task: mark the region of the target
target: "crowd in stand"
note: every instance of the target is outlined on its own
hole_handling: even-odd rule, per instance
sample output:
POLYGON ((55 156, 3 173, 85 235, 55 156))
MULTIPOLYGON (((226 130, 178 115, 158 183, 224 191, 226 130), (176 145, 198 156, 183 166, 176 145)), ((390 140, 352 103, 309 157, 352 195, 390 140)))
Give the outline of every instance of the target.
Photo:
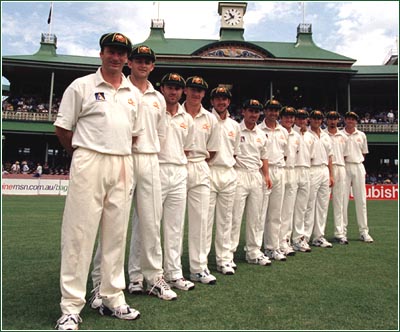
POLYGON ((70 170, 66 167, 58 166, 54 167, 50 167, 48 163, 35 162, 30 160, 24 160, 21 162, 17 161, 13 162, 7 161, 2 165, 2 175, 11 174, 30 174, 35 177, 39 177, 43 175, 68 175, 70 170))
MULTIPOLYGON (((3 101, 2 110, 4 111, 19 112, 25 112, 48 113, 49 104, 48 101, 43 98, 30 96, 31 97, 25 97, 11 96, 3 101)), ((355 107, 354 111, 361 115, 360 120, 360 124, 398 124, 398 110, 383 110, 379 111, 369 110, 366 111, 355 107)), ((61 98, 55 97, 52 103, 52 108, 51 112, 56 115, 60 104, 61 98)), ((236 121, 241 122, 240 107, 236 109, 231 110, 231 115, 236 121)), ((342 127, 343 123, 339 123, 339 127, 342 127)), ((305 106, 302 108, 308 110, 305 106)))
MULTIPOLYGON (((47 113, 49 112, 49 102, 44 100, 43 98, 35 97, 15 97, 11 96, 3 101, 2 108, 3 111, 18 112, 47 113)), ((60 103, 60 98, 54 98, 51 109, 51 113, 55 114, 58 112, 58 108, 60 103)))

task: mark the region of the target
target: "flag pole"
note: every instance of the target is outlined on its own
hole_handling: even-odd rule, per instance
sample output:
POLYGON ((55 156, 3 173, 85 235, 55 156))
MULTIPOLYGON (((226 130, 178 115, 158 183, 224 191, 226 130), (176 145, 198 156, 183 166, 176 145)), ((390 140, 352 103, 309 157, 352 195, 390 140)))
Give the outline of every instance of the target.
POLYGON ((52 24, 53 8, 53 2, 51 2, 50 7, 50 9, 48 18, 47 22, 49 26, 49 35, 51 35, 52 29, 52 24))

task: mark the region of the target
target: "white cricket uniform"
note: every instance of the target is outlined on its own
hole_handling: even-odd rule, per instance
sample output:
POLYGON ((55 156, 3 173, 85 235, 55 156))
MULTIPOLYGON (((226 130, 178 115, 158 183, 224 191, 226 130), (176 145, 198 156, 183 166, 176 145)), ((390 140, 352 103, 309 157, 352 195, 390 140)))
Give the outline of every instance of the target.
POLYGON ((292 239, 293 243, 299 242, 303 236, 305 236, 304 230, 305 216, 310 193, 310 177, 311 157, 313 153, 313 148, 314 140, 312 134, 307 131, 302 133, 299 126, 294 125, 293 130, 300 134, 299 150, 296 157, 295 168, 295 174, 297 181, 297 190, 294 207, 293 220, 292 239))
POLYGON ((183 277, 181 261, 183 236, 186 206, 187 172, 187 158, 184 152, 193 150, 194 126, 192 117, 184 111, 180 104, 177 113, 172 116, 169 112, 166 112, 167 123, 166 134, 165 138, 160 140, 161 149, 158 155, 160 166, 160 174, 162 193, 163 212, 162 214, 163 236, 164 258, 164 273, 166 280, 176 280, 183 277))
POLYGON ((346 189, 344 211, 345 211, 344 218, 344 233, 347 234, 348 218, 348 207, 349 197, 351 189, 353 194, 356 210, 356 216, 360 234, 368 234, 369 232, 367 217, 367 207, 365 183, 366 172, 363 163, 365 154, 369 154, 366 134, 356 129, 353 134, 349 134, 344 128, 343 133, 348 137, 347 148, 345 155, 346 183, 346 189))
POLYGON ((216 111, 213 109, 212 113, 216 116, 220 130, 220 141, 219 150, 214 157, 209 163, 211 175, 211 187, 207 234, 207 256, 211 248, 214 217, 216 222, 215 233, 215 253, 217 266, 221 266, 230 262, 230 236, 232 225, 232 212, 235 195, 237 175, 234 166, 236 161, 234 156, 238 155, 240 151, 239 145, 240 143, 240 126, 236 121, 230 118, 228 113, 226 120, 222 120, 216 111))
POLYGON ((284 208, 282 208, 281 217, 280 242, 280 249, 284 251, 287 247, 288 241, 290 242, 292 232, 293 224, 294 207, 295 205, 298 187, 298 180, 295 167, 296 165, 296 161, 299 150, 301 138, 299 134, 291 128, 288 137, 285 155, 285 172, 284 195, 283 201, 284 203, 284 208))
MULTIPOLYGON (((148 86, 146 90, 142 95, 139 111, 142 115, 145 128, 144 134, 137 139, 133 146, 133 158, 135 173, 135 179, 136 187, 133 200, 135 209, 134 208, 132 219, 132 228, 128 266, 128 270, 130 282, 143 281, 143 276, 149 286, 153 284, 163 275, 163 265, 160 233, 162 210, 162 195, 158 154, 160 151, 160 139, 165 138, 166 128, 166 105, 165 100, 162 94, 154 89, 153 85, 148 81, 148 86)), ((131 83, 132 88, 136 89, 141 93, 135 86, 131 83)))
MULTIPOLYGON (((191 274, 201 273, 208 269, 207 264, 207 236, 208 214, 210 199, 210 169, 205 159, 209 158, 209 152, 218 151, 220 138, 218 121, 214 115, 202 107, 194 119, 194 149, 189 153, 188 158, 187 202, 188 220, 189 261, 190 267, 191 274)), ((186 104, 183 104, 184 109, 186 104)))
POLYGON ((239 243, 240 238, 241 222, 245 211, 246 229, 246 244, 245 249, 248 259, 255 259, 260 256, 261 252, 263 232, 264 228, 264 220, 261 219, 261 207, 263 199, 263 184, 266 181, 260 171, 262 164, 262 160, 268 160, 267 143, 267 139, 264 132, 256 126, 251 130, 247 129, 243 120, 240 124, 241 133, 240 136, 240 152, 236 158, 235 168, 237 172, 237 185, 233 209, 233 213, 231 235, 231 251, 230 260, 233 260, 236 251, 239 243))
POLYGON ((279 124, 274 128, 266 127, 265 120, 257 126, 264 132, 268 140, 268 151, 269 175, 272 182, 272 188, 268 189, 266 186, 265 181, 263 187, 263 199, 261 217, 265 224, 264 229, 264 249, 275 250, 280 249, 281 212, 283 203, 285 179, 284 180, 285 173, 284 169, 285 163, 284 157, 288 138, 288 133, 286 129, 279 124))
POLYGON ((140 97, 132 91, 125 77, 121 76, 121 84, 118 90, 104 80, 100 69, 95 73, 77 79, 65 90, 54 125, 74 132, 72 139, 73 154, 70 171, 70 183, 63 216, 61 243, 61 261, 60 282, 62 298, 60 304, 63 314, 79 314, 85 304, 87 279, 98 229, 100 227, 100 242, 104 252, 98 257, 101 268, 100 282, 101 281, 100 293, 106 306, 112 309, 126 303, 123 291, 125 287, 124 265, 126 238, 134 183, 132 178, 133 168, 131 153, 132 136, 138 136, 143 128, 138 118, 138 105, 140 97))
POLYGON ((324 237, 328 211, 330 194, 329 179, 329 170, 328 165, 329 161, 329 157, 333 155, 331 141, 329 136, 322 129, 319 136, 311 130, 309 130, 314 140, 313 149, 313 153, 311 157, 310 182, 310 193, 306 211, 304 228, 306 240, 310 240, 312 235, 313 240, 322 237, 324 237))
POLYGON ((332 170, 334 181, 334 185, 331 190, 334 225, 334 234, 335 238, 342 238, 346 236, 344 229, 344 219, 345 214, 344 206, 346 198, 345 197, 347 191, 345 186, 346 180, 346 175, 344 155, 346 150, 346 146, 348 138, 343 132, 338 130, 335 134, 331 134, 327 129, 325 131, 329 136, 331 138, 333 155, 332 160, 332 170))

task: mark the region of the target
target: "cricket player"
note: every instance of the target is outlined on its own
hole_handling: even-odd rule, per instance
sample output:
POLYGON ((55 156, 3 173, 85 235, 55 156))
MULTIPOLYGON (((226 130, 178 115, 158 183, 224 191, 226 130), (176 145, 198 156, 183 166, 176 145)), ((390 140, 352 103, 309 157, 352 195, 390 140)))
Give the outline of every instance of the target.
POLYGON ((140 97, 132 90, 122 71, 132 47, 129 39, 121 33, 107 33, 100 38, 100 49, 101 67, 94 73, 77 79, 65 90, 55 122, 56 134, 66 151, 72 156, 69 191, 66 200, 62 224, 60 285, 62 298, 60 304, 62 315, 55 326, 60 330, 78 330, 81 320, 80 313, 86 302, 85 298, 88 274, 98 230, 100 226, 100 242, 103 249, 99 257, 100 273, 99 278, 100 284, 99 293, 103 298, 99 312, 103 315, 107 314, 123 320, 133 320, 140 317, 140 313, 127 305, 123 291, 125 287, 124 264, 126 239, 132 195, 133 181, 133 166, 131 152, 133 137, 137 137, 143 129, 138 117, 138 102, 140 97))
POLYGON ((207 162, 213 159, 216 153, 219 149, 220 137, 218 122, 215 116, 204 108, 201 103, 208 88, 207 82, 201 76, 191 76, 186 81, 186 86, 184 91, 186 99, 183 105, 184 109, 193 118, 195 130, 194 135, 194 140, 195 148, 189 153, 188 158, 187 204, 188 220, 188 231, 189 251, 190 279, 193 281, 211 285, 216 284, 216 279, 210 272, 207 265, 207 237, 208 213, 210 202, 210 170, 207 162))
POLYGON ((187 171, 187 159, 186 155, 194 148, 194 126, 192 117, 184 111, 183 107, 179 103, 185 87, 185 81, 183 77, 176 73, 167 73, 161 80, 161 91, 165 99, 167 107, 167 123, 166 134, 164 138, 160 140, 161 148, 158 154, 160 166, 160 175, 162 192, 163 212, 162 216, 164 255, 164 273, 167 283, 174 288, 187 291, 195 288, 195 284, 184 278, 182 270, 181 258, 186 205, 187 171))
POLYGON ((310 177, 311 157, 313 154, 313 148, 314 140, 312 135, 308 130, 308 123, 309 113, 303 109, 298 109, 295 116, 295 124, 292 130, 298 133, 300 138, 299 145, 299 149, 296 157, 295 166, 295 176, 297 180, 297 191, 295 200, 293 218, 292 241, 293 249, 298 252, 311 252, 311 249, 305 236, 304 227, 306 210, 310 192, 310 177))
POLYGON ((283 202, 285 181, 284 180, 285 152, 288 139, 288 131, 278 123, 279 112, 282 107, 279 101, 273 99, 266 102, 264 109, 265 119, 258 127, 262 130, 268 139, 268 153, 269 175, 273 185, 270 189, 266 186, 263 187, 264 192, 261 217, 264 222, 264 243, 265 255, 274 260, 279 261, 286 261, 286 256, 280 251, 280 246, 281 211, 283 202))
POLYGON ((257 99, 248 99, 243 104, 243 120, 240 124, 241 133, 240 140, 240 152, 236 157, 236 162, 235 167, 238 177, 233 212, 231 236, 231 265, 234 269, 237 267, 234 261, 234 255, 239 244, 241 224, 244 212, 246 221, 246 243, 245 247, 246 255, 246 261, 250 264, 265 266, 271 265, 271 261, 261 250, 263 238, 264 222, 261 218, 261 207, 263 199, 263 185, 270 189, 272 185, 268 170, 268 162, 267 139, 265 135, 257 125, 263 106, 257 99))
POLYGON ((346 175, 344 155, 346 152, 346 147, 348 138, 342 131, 338 130, 338 125, 340 118, 340 114, 336 111, 331 111, 326 114, 327 127, 325 130, 331 139, 333 155, 332 160, 332 169, 335 185, 331 189, 334 225, 334 236, 337 243, 344 245, 348 244, 348 240, 344 228, 344 218, 345 213, 344 206, 346 200, 345 195, 347 194, 346 185, 346 175))
POLYGON ((295 120, 295 116, 297 112, 293 107, 285 106, 280 111, 280 125, 288 131, 288 138, 285 152, 284 199, 283 197, 284 204, 284 208, 282 208, 281 217, 280 240, 280 248, 282 253, 286 256, 292 256, 296 254, 291 244, 291 239, 293 223, 294 206, 295 206, 298 187, 298 180, 295 168, 297 155, 299 152, 300 141, 301 139, 299 134, 292 128, 295 120))
POLYGON ((345 210, 344 221, 344 231, 347 235, 348 217, 348 208, 349 196, 352 188, 355 203, 357 219, 361 241, 368 243, 372 243, 373 239, 369 234, 367 215, 367 208, 365 182, 365 176, 366 172, 363 163, 368 152, 367 136, 356 128, 359 118, 357 113, 350 111, 345 114, 345 125, 343 132, 348 138, 348 149, 345 158, 346 180, 346 188, 347 186, 344 209, 345 210))
POLYGON ((209 213, 208 217, 207 250, 207 256, 211 248, 214 217, 216 222, 215 233, 215 251, 217 267, 218 271, 225 275, 232 275, 236 272, 230 264, 230 234, 232 226, 232 212, 236 189, 237 175, 234 166, 236 162, 235 157, 239 152, 240 136, 240 126, 235 120, 231 119, 228 110, 232 96, 231 92, 226 87, 217 87, 212 90, 210 96, 211 103, 213 107, 212 112, 218 120, 218 124, 220 131, 220 141, 219 150, 213 159, 209 161, 211 176, 211 187, 209 213))
POLYGON ((313 110, 310 114, 310 132, 314 140, 313 153, 311 157, 310 182, 310 193, 305 218, 305 222, 304 226, 306 239, 310 241, 312 235, 312 245, 323 248, 331 248, 332 244, 325 239, 325 230, 329 205, 330 189, 334 184, 332 172, 332 157, 333 155, 331 141, 327 133, 322 130, 321 126, 324 116, 320 110, 313 110))

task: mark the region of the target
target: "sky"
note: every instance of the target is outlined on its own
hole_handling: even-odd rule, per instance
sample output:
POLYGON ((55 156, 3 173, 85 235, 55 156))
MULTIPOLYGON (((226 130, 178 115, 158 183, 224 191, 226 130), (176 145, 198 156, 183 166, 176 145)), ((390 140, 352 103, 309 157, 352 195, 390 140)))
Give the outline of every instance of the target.
MULTIPOLYGON (((118 31, 127 35, 134 44, 144 42, 150 33, 151 18, 165 19, 165 38, 213 39, 218 40, 221 18, 218 13, 218 1, 126 1, 122 2, 114 1, 91 2, 55 1, 53 5, 51 24, 47 23, 51 2, 1 1, 1 55, 27 55, 36 53, 40 46, 41 33, 54 33, 57 37, 57 54, 98 56, 99 52, 98 40, 103 33, 118 31)), ((387 55, 392 50, 397 53, 399 28, 399 3, 395 1, 341 1, 337 2, 323 1, 319 2, 273 1, 247 1, 247 9, 244 17, 245 41, 296 42, 297 26, 301 23, 312 23, 312 39, 316 45, 322 48, 356 60, 355 65, 382 65, 387 55)))

